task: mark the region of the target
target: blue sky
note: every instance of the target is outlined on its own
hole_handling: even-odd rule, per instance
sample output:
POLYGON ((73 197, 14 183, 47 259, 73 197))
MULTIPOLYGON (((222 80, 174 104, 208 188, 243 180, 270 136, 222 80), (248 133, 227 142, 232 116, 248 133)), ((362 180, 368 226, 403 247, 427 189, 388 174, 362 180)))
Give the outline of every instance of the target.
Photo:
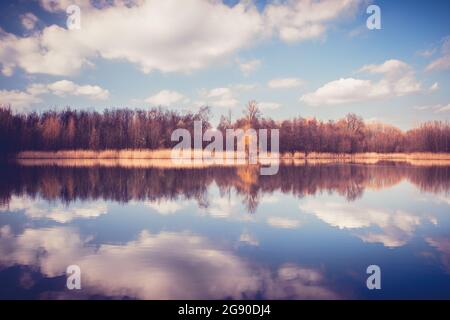
POLYGON ((181 110, 195 110, 206 103, 212 107, 213 123, 231 110, 233 117, 240 116, 246 102, 251 99, 258 101, 264 115, 280 120, 297 116, 314 117, 325 120, 339 118, 350 112, 361 115, 365 120, 386 122, 407 129, 427 120, 450 120, 449 72, 450 68, 450 1, 365 1, 361 0, 231 1, 185 0, 149 1, 138 0, 104 1, 37 0, 33 1, 5 1, 0 4, 0 65, 0 103, 11 104, 14 111, 61 109, 65 107, 102 110, 115 107, 148 108, 158 105, 181 110), (80 6, 81 21, 79 30, 67 30, 65 9, 71 4, 80 6), (381 8, 381 30, 370 30, 366 28, 367 8, 372 3, 381 8))

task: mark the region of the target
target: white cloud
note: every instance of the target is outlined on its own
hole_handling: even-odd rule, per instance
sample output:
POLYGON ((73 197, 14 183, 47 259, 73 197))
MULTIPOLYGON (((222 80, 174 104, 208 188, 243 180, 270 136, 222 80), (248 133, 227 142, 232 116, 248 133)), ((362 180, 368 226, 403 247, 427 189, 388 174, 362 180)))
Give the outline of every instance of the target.
POLYGON ((40 98, 35 95, 30 93, 17 90, 0 90, 0 105, 9 105, 15 109, 23 109, 33 104, 38 103, 42 101, 40 98))
POLYGON ((422 219, 432 220, 429 216, 422 216, 408 212, 397 210, 392 212, 348 203, 328 202, 317 200, 309 200, 299 206, 301 210, 315 215, 316 217, 330 225, 342 229, 363 230, 354 234, 364 241, 369 242, 383 243, 387 247, 397 247, 406 244, 413 235, 416 229, 421 223, 422 219), (367 228, 374 226, 380 228, 382 232, 374 232, 367 228))
MULTIPOLYGON (((19 67, 30 73, 43 73, 57 75, 68 75, 76 73, 83 66, 90 65, 95 58, 100 57, 111 60, 124 60, 137 65, 145 74, 155 70, 166 72, 187 72, 201 68, 230 55, 254 42, 262 30, 262 19, 255 6, 246 1, 230 7, 220 1, 190 0, 179 1, 175 0, 150 0, 136 3, 132 6, 123 5, 120 1, 100 9, 91 7, 87 2, 83 2, 81 26, 81 30, 70 30, 54 25, 46 27, 41 32, 25 38, 19 38, 11 34, 4 33, 1 38, 0 57, 4 67, 19 67)), ((61 10, 66 7, 54 1, 41 1, 45 8, 52 12, 61 10)))
POLYGON ((206 93, 206 97, 209 98, 215 98, 232 95, 232 92, 230 88, 225 87, 221 87, 219 88, 215 88, 206 93))
POLYGON ((268 194, 263 197, 262 198, 260 201, 261 204, 271 204, 278 203, 280 200, 281 199, 277 196, 273 194, 268 194))
POLYGON ((416 106, 412 107, 416 110, 421 111, 432 111, 435 113, 439 113, 446 112, 450 111, 450 104, 445 105, 443 104, 438 104, 434 105, 428 105, 416 106))
POLYGON ((47 93, 49 92, 47 85, 40 83, 36 83, 29 85, 26 90, 28 93, 33 95, 36 96, 47 93))
MULTIPOLYGON (((440 42, 440 49, 439 47, 440 56, 428 64, 426 68, 424 69, 427 71, 438 71, 450 69, 450 36, 445 36, 440 42)), ((435 51, 437 50, 436 48, 435 51)))
POLYGON ((155 234, 143 231, 134 240, 121 244, 101 244, 93 246, 90 242, 93 236, 81 236, 76 229, 65 227, 34 229, 27 228, 20 236, 13 236, 11 228, 1 227, 0 232, 0 264, 4 267, 16 265, 27 265, 40 272, 43 276, 51 278, 64 275, 67 267, 75 262, 83 271, 82 290, 87 295, 103 295, 111 297, 120 297, 125 296, 142 299, 221 299, 230 298, 237 299, 263 297, 270 299, 334 299, 340 296, 331 289, 323 273, 311 267, 304 267, 294 264, 282 264, 273 271, 263 266, 252 264, 225 248, 217 247, 204 237, 187 232, 163 232, 155 234), (37 252, 46 252, 43 256, 37 252))
POLYGON ((12 196, 12 197, 6 210, 1 208, 0 207, 0 212, 4 211, 13 212, 24 211, 26 216, 32 219, 49 219, 61 223, 66 223, 76 219, 81 219, 94 218, 107 213, 107 207, 106 203, 99 201, 88 203, 72 204, 68 205, 60 202, 55 203, 51 206, 48 206, 48 202, 39 198, 32 198, 27 196, 23 197, 12 196))
POLYGON ((253 72, 260 67, 261 63, 261 60, 255 59, 253 60, 251 60, 242 62, 238 62, 239 64, 240 69, 245 76, 247 76, 251 73, 253 72))
POLYGON ((438 90, 439 90, 439 86, 438 82, 435 82, 434 84, 430 86, 429 90, 430 92, 434 92, 438 90))
POLYGON ((149 97, 144 101, 147 102, 154 106, 172 106, 178 103, 186 104, 184 103, 186 103, 190 100, 182 94, 176 91, 167 90, 163 90, 149 97))
POLYGON ((74 38, 78 36, 83 39, 82 35, 77 32, 70 31, 55 25, 45 28, 42 32, 34 33, 30 37, 19 38, 12 34, 7 33, 0 29, 0 59, 2 66, 2 73, 6 76, 11 75, 15 67, 20 67, 28 73, 41 73, 53 75, 67 75, 72 74, 79 70, 83 65, 89 65, 88 54, 91 50, 74 38))
POLYGON ((320 1, 302 0, 289 0, 284 2, 278 1, 267 5, 264 14, 266 25, 270 32, 275 32, 284 42, 296 42, 319 37, 324 35, 327 29, 327 24, 332 21, 347 14, 352 14, 362 1, 358 0, 347 0, 343 1, 337 0, 324 0, 320 1))
POLYGON ((199 95, 200 101, 197 102, 198 105, 208 105, 214 107, 233 108, 243 104, 242 101, 242 93, 251 91, 258 87, 256 84, 236 84, 234 85, 230 85, 226 87, 220 87, 214 88, 209 90, 204 88, 199 91, 199 95))
POLYGON ((428 65, 427 64, 426 71, 437 71, 450 69, 450 54, 447 54, 443 56, 434 60, 429 64, 428 65))
POLYGON ((209 206, 205 211, 208 214, 214 217, 219 218, 228 218, 235 214, 235 213, 239 211, 238 205, 236 201, 233 199, 228 199, 225 197, 214 197, 209 206))
POLYGON ((289 297, 293 299, 338 299, 340 296, 328 288, 324 284, 326 283, 324 275, 320 272, 312 268, 301 267, 291 263, 288 263, 281 266, 277 271, 277 275, 273 279, 273 280, 267 283, 268 299, 285 299, 289 297))
POLYGON ((242 105, 240 97, 243 92, 247 92, 253 90, 258 86, 255 84, 236 84, 234 85, 230 85, 226 87, 219 87, 211 89, 206 89, 204 88, 199 90, 199 100, 194 104, 199 105, 208 105, 213 107, 232 108, 242 105))
POLYGON ((426 242, 431 246, 435 248, 440 254, 440 256, 441 256, 439 260, 442 264, 443 268, 449 273, 450 273, 450 238, 443 236, 431 236, 433 237, 429 237, 425 238, 426 242))
POLYGON ((34 29, 36 25, 39 20, 33 13, 28 12, 28 13, 21 15, 21 22, 24 28, 29 31, 34 29))
POLYGON ((326 105, 333 105, 347 103, 351 103, 393 97, 397 97, 420 92, 421 84, 416 80, 414 70, 407 64, 398 60, 386 60, 383 64, 377 65, 367 65, 362 67, 358 72, 363 72, 382 75, 382 79, 378 81, 367 80, 351 78, 343 78, 327 83, 313 92, 303 95, 299 100, 311 106, 326 105))
POLYGON ((351 30, 347 33, 348 37, 353 38, 359 37, 360 36, 367 35, 370 30, 369 30, 365 24, 363 26, 362 24, 357 27, 351 30))
POLYGON ((81 0, 39 0, 39 2, 43 9, 50 12, 56 12, 65 11, 67 7, 73 4, 75 4, 84 9, 86 8, 87 9, 91 7, 89 3, 89 1, 81 0))
POLYGON ((300 100, 306 104, 315 106, 320 105, 328 105, 348 103, 365 100, 371 95, 372 87, 371 81, 351 78, 342 78, 338 80, 332 81, 319 88, 314 92, 303 95, 300 100))
POLYGON ((268 82, 268 87, 273 89, 284 88, 293 88, 301 86, 304 84, 304 81, 300 79, 296 78, 276 78, 278 79, 273 79, 268 82))
POLYGON ((436 106, 441 106, 439 105, 423 105, 421 106, 414 106, 413 109, 420 111, 428 110, 436 108, 436 106))
POLYGON ((438 108, 436 112, 438 113, 445 112, 450 112, 450 104, 446 104, 448 105, 443 105, 438 108))
MULTIPOLYGON (((305 0, 278 2, 267 5, 260 13, 252 1, 243 0, 231 7, 218 0, 176 0, 120 1, 102 2, 100 8, 92 6, 89 1, 72 1, 40 0, 41 6, 50 13, 62 12, 72 3, 80 5, 82 14, 81 30, 70 30, 53 24, 25 37, 19 37, 1 30, 0 35, 0 60, 2 64, 2 74, 10 76, 15 68, 20 68, 31 74, 72 75, 78 72, 82 67, 92 66, 96 58, 125 61, 137 65, 145 74, 157 70, 164 72, 190 72, 224 60, 260 40, 271 35, 278 35, 283 41, 292 42, 321 37, 325 34, 327 24, 344 16, 358 6, 361 0, 327 0, 317 1, 305 0)), ((243 72, 250 72, 259 64, 258 60, 242 63, 243 72)))
POLYGON ((277 109, 281 107, 281 104, 276 102, 260 102, 259 104, 258 102, 258 107, 263 110, 272 110, 277 109))
POLYGON ((231 88, 227 87, 221 87, 208 90, 202 89, 200 92, 200 96, 202 100, 199 104, 208 105, 215 107, 233 108, 240 104, 239 100, 236 98, 236 94, 231 88))
POLYGON ((277 228, 294 229, 300 226, 300 221, 296 219, 287 218, 283 217, 277 217, 273 216, 275 217, 270 217, 267 219, 267 223, 272 226, 277 228))
POLYGON ((41 95, 46 94, 53 94, 62 97, 71 95, 74 96, 82 96, 89 99, 96 100, 106 100, 109 96, 109 91, 98 86, 94 85, 80 85, 68 80, 62 80, 47 84, 37 83, 29 85, 26 91, 12 90, 11 91, 5 90, 0 90, 0 104, 5 105, 11 105, 13 108, 18 110, 27 108, 34 104, 42 102, 41 95))
POLYGON ((418 55, 424 57, 430 57, 436 53, 437 49, 436 48, 432 48, 430 49, 422 50, 417 52, 418 55))
POLYGON ((26 229, 20 238, 5 238, 0 243, 1 261, 3 265, 25 264, 35 266, 46 276, 53 277, 64 274, 66 267, 75 261, 83 271, 83 290, 92 294, 103 294, 109 296, 131 296, 143 299, 225 298, 228 294, 237 299, 241 298, 241 293, 254 292, 258 289, 258 276, 251 273, 251 269, 238 257, 226 251, 214 248, 205 238, 188 233, 171 233, 165 232, 153 235, 144 230, 136 240, 120 245, 103 244, 97 248, 87 245, 88 240, 81 237, 76 230, 69 228, 50 228, 38 230, 26 229), (45 250, 45 257, 36 255, 37 250, 45 250), (123 272, 123 270, 132 270, 132 272, 123 272), (7 250, 14 247, 13 251, 7 250))
POLYGON ((157 201, 146 201, 145 204, 148 207, 163 215, 172 214, 173 214, 188 206, 191 202, 187 200, 159 200, 157 201))
POLYGON ((109 91, 98 86, 86 85, 79 85, 71 81, 67 80, 61 80, 47 85, 47 89, 52 93, 59 96, 65 96, 69 95, 80 96, 84 96, 90 99, 97 100, 106 100, 109 96, 109 91))
POLYGON ((239 242, 244 243, 251 246, 257 246, 259 245, 259 241, 251 234, 247 231, 245 231, 240 235, 239 240, 239 242))

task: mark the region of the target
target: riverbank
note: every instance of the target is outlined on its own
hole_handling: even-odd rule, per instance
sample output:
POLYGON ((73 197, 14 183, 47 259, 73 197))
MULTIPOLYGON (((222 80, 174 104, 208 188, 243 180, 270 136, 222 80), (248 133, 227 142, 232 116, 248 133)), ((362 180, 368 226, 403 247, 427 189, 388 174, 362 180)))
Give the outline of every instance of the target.
MULTIPOLYGON (((14 157, 18 159, 172 159, 172 149, 149 150, 145 149, 139 150, 126 150, 103 150, 99 151, 91 150, 72 150, 50 151, 26 151, 20 152, 14 157)), ((450 160, 450 153, 422 153, 418 152, 412 153, 357 153, 353 154, 343 153, 319 153, 313 152, 306 154, 303 152, 297 152, 293 153, 284 153, 280 154, 280 159, 348 159, 352 160, 357 159, 396 160, 450 160)), ((234 158, 245 158, 245 154, 234 152, 234 158)), ((222 156, 225 157, 226 153, 221 151, 222 156)), ((193 151, 192 154, 193 155, 200 151, 193 151)), ((220 152, 216 155, 220 157, 220 152)))
MULTIPOLYGON (((175 168, 187 168, 215 166, 218 165, 217 163, 198 160, 192 161, 188 159, 185 161, 171 161, 171 149, 164 149, 160 150, 106 150, 102 151, 84 150, 66 150, 53 152, 49 151, 26 151, 18 153, 13 159, 23 165, 47 165, 70 166, 97 166, 144 167, 175 168)), ((450 153, 368 153, 346 154, 318 153, 311 153, 307 154, 298 152, 296 153, 287 153, 281 154, 279 160, 276 158, 265 158, 259 159, 262 164, 278 161, 282 164, 293 165, 340 163, 377 164, 384 161, 401 162, 413 165, 437 165, 450 166, 450 153)), ((240 159, 233 163, 224 162, 219 165, 246 165, 245 154, 239 154, 235 152, 233 158, 240 159)), ((225 157, 225 152, 221 156, 225 157)))

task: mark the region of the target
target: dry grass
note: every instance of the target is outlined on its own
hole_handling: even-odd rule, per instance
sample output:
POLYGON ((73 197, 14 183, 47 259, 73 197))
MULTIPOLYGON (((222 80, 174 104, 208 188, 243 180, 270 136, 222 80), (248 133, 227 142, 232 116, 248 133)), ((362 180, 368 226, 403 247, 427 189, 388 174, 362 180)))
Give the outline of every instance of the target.
MULTIPOLYGON (((21 159, 172 159, 172 149, 166 149, 151 150, 147 149, 125 149, 123 150, 103 150, 99 151, 89 150, 73 150, 49 151, 24 151, 17 154, 16 158, 21 159)), ((306 157, 304 152, 297 152, 295 153, 285 153, 280 156, 281 159, 294 159, 319 160, 323 159, 346 160, 373 160, 450 160, 450 153, 364 153, 348 154, 322 153, 310 152, 306 157)), ((194 158, 197 156, 201 158, 202 151, 196 151, 192 150, 192 154, 186 158, 194 158)), ((245 158, 245 154, 234 152, 232 157, 239 159, 245 158)), ((217 152, 215 156, 225 158, 227 154, 226 152, 217 152)), ((184 158, 181 154, 177 158, 184 158)))
MULTIPOLYGON (((215 163, 201 160, 201 154, 197 152, 193 152, 191 156, 187 158, 179 157, 182 161, 177 161, 171 157, 172 149, 162 149, 160 150, 106 150, 102 151, 82 150, 66 150, 53 152, 45 151, 25 151, 18 154, 17 157, 19 163, 26 165, 49 165, 72 166, 93 166, 97 165, 104 166, 143 167, 176 168, 199 168, 218 165, 242 165, 246 163, 244 159, 246 155, 234 153, 234 162, 215 163), (200 157, 200 159, 191 160, 195 153, 200 157)), ((302 153, 291 154, 287 153, 281 155, 279 160, 267 158, 258 160, 262 164, 268 164, 279 161, 284 164, 297 165, 309 164, 346 163, 377 164, 380 161, 389 161, 404 162, 413 165, 437 165, 450 166, 450 153, 392 153, 388 154, 370 153, 346 154, 318 153, 309 153, 307 157, 302 153)), ((216 154, 216 157, 225 159, 226 153, 222 152, 216 154)))
MULTIPOLYGON (((123 150, 103 150, 99 151, 89 150, 72 150, 50 151, 22 151, 16 155, 16 159, 175 159, 189 159, 202 158, 203 152, 202 150, 188 150, 184 153, 179 152, 176 157, 172 157, 172 149, 160 149, 156 150, 142 149, 125 149, 123 150)), ((243 152, 231 152, 231 156, 229 152, 217 152, 212 156, 219 158, 225 159, 229 157, 236 159, 245 159, 247 155, 243 152)))
POLYGON ((19 159, 171 159, 171 149, 150 150, 146 149, 142 150, 137 150, 125 149, 123 150, 103 150, 99 151, 89 150, 75 150, 47 151, 24 151, 19 153, 16 157, 19 159))
POLYGON ((352 154, 320 153, 312 152, 305 156, 305 153, 297 152, 293 154, 289 153, 282 154, 282 158, 287 159, 345 159, 358 160, 362 159, 389 160, 450 160, 450 153, 418 153, 420 152, 412 153, 358 153, 352 154))
POLYGON ((204 162, 187 161, 185 162, 176 162, 168 161, 168 159, 70 159, 66 158, 52 159, 31 159, 18 159, 17 161, 20 165, 29 166, 50 166, 73 167, 91 167, 95 166, 110 167, 139 168, 159 168, 163 169, 186 168, 204 168, 215 165, 204 162))

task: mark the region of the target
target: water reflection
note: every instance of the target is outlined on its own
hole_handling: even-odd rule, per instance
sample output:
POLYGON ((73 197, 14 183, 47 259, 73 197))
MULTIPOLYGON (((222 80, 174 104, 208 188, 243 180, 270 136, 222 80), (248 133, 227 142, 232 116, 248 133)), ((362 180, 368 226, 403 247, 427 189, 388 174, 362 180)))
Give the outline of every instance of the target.
POLYGON ((353 205, 355 204, 344 203, 328 202, 324 203, 319 201, 312 200, 300 205, 300 209, 313 214, 318 218, 328 224, 343 229, 366 229, 370 227, 377 227, 380 231, 376 232, 370 231, 355 233, 364 241, 369 242, 382 243, 387 247, 396 247, 404 245, 411 237, 414 233, 415 229, 424 221, 434 222, 435 218, 430 214, 417 214, 399 210, 380 209, 353 205))
MULTIPOLYGON (((60 227, 34 230, 26 229, 19 237, 14 237, 8 228, 3 227, 0 245, 0 261, 3 266, 22 265, 32 266, 39 269, 46 277, 56 277, 64 274, 67 265, 74 262, 87 272, 83 274, 83 290, 91 295, 99 294, 114 297, 129 297, 145 299, 211 299, 226 298, 239 299, 263 297, 270 299, 285 298, 337 298, 337 294, 326 288, 324 279, 320 271, 291 264, 282 265, 273 275, 270 270, 257 266, 252 266, 250 262, 233 254, 229 251, 216 248, 206 238, 187 232, 178 233, 166 232, 154 234, 144 231, 139 234, 136 240, 120 245, 103 244, 97 247, 89 245, 90 239, 81 237, 75 229, 60 227)), ((53 297, 57 297, 58 293, 53 293, 53 297)))
POLYGON ((286 166, 281 166, 278 174, 273 176, 260 176, 258 166, 226 167, 214 167, 198 169, 173 169, 106 167, 102 166, 86 167, 42 166, 23 166, 17 165, 1 166, 0 197, 2 205, 8 204, 12 195, 28 195, 32 197, 38 195, 47 200, 61 199, 65 202, 92 199, 112 200, 121 202, 166 199, 177 199, 181 196, 186 199, 195 199, 200 207, 208 207, 207 189, 212 184, 216 184, 224 196, 232 189, 239 195, 248 212, 255 212, 261 198, 278 191, 300 197, 323 192, 335 193, 344 197, 350 202, 362 197, 365 189, 378 190, 399 184, 403 180, 407 180, 424 192, 447 193, 450 189, 450 166, 412 166, 390 162, 379 165, 357 165, 341 164, 286 166))
POLYGON ((217 299, 325 299, 384 298, 450 298, 450 196, 449 166, 415 166, 388 162, 371 165, 351 164, 292 165, 281 166, 277 176, 260 176, 256 166, 192 168, 136 168, 101 166, 0 165, 0 298, 58 299, 62 298, 217 299), (376 263, 383 269, 383 291, 373 292, 365 288, 366 266, 376 263), (82 272, 82 291, 70 291, 65 288, 65 269, 72 264, 80 265, 82 272), (406 288, 420 278, 416 292, 406 288))

